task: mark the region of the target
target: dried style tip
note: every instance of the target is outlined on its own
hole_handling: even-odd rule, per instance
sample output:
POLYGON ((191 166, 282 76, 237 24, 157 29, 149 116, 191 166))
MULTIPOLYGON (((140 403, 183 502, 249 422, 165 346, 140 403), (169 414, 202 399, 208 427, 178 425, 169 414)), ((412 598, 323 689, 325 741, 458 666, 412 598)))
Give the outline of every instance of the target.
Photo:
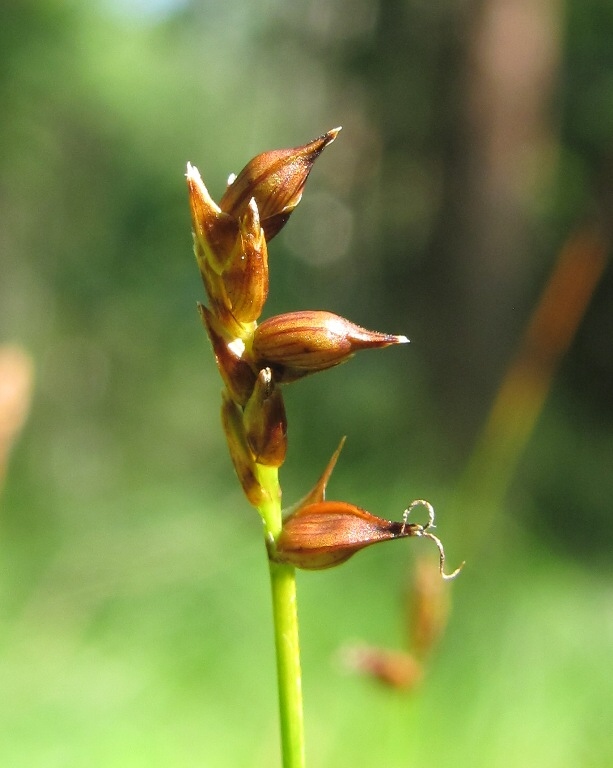
POLYGON ((440 576, 445 580, 452 580, 457 576, 465 565, 464 560, 452 573, 448 574, 444 573, 445 557, 444 549, 441 540, 428 530, 435 527, 434 523, 435 515, 433 506, 427 501, 422 499, 412 501, 403 514, 403 526, 409 525, 407 521, 410 514, 413 509, 418 506, 424 506, 428 512, 428 521, 426 526, 411 524, 410 527, 417 530, 411 535, 428 538, 434 541, 439 551, 439 568, 440 576))
POLYGON ((345 502, 331 501, 321 501, 300 508, 286 519, 277 542, 275 559, 282 562, 290 563, 296 567, 309 570, 318 570, 340 565, 361 549, 382 541, 418 535, 422 526, 396 522, 379 518, 356 506, 345 502))
POLYGON ((300 147, 265 152, 253 158, 228 186, 220 202, 221 210, 238 219, 243 214, 251 198, 255 198, 260 213, 261 221, 267 240, 272 239, 281 229, 300 200, 306 181, 314 163, 325 147, 329 145, 338 135, 340 128, 336 128, 305 145, 300 147))
POLYGON ((284 463, 287 447, 287 419, 281 389, 275 384, 270 368, 264 368, 258 375, 253 392, 244 410, 243 417, 247 440, 257 463, 262 465, 278 467, 284 463))
POLYGON ((252 353, 257 365, 268 365, 276 369, 280 381, 291 381, 313 372, 321 371, 347 361, 359 350, 380 348, 408 342, 407 336, 398 336, 369 331, 331 312, 314 310, 294 312, 275 316, 261 323, 254 332, 252 353))
POLYGON ((243 360, 236 350, 236 340, 232 341, 226 338, 213 313, 206 307, 199 303, 198 310, 212 345, 218 369, 232 399, 241 405, 245 405, 253 390, 256 379, 256 375, 250 365, 243 360))
POLYGON ((224 392, 222 407, 222 423, 227 440, 230 454, 236 473, 247 498, 252 505, 257 507, 266 501, 270 500, 269 495, 259 482, 256 464, 252 453, 248 445, 243 423, 242 412, 239 406, 224 392))

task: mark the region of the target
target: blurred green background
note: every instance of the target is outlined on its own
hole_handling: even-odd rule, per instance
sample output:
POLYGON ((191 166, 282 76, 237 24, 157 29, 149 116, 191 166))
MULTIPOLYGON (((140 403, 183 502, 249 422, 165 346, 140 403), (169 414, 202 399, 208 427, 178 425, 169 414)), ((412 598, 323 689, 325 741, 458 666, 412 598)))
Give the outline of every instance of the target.
MULTIPOLYGON (((192 253, 184 174, 187 160, 197 165, 214 198, 221 196, 227 176, 262 150, 301 144, 337 125, 344 131, 317 163, 297 212, 270 248, 271 292, 266 314, 301 308, 329 308, 365 326, 410 336, 411 346, 360 355, 346 365, 287 389, 290 449, 282 480, 288 505, 307 491, 344 433, 349 437, 328 493, 397 520, 410 499, 425 497, 435 505, 451 568, 466 558, 465 572, 448 588, 454 604, 449 626, 420 690, 412 695, 387 689, 342 668, 338 650, 354 640, 400 648, 404 643, 403 595, 416 556, 430 550, 427 541, 411 541, 365 551, 338 570, 299 576, 308 759, 310 767, 598 767, 613 766, 613 520, 613 280, 606 269, 551 383, 543 371, 548 397, 528 438, 506 462, 495 440, 474 454, 492 403, 559 254, 574 232, 596 226, 608 252, 613 184, 613 7, 609 0, 295 0, 188 2, 184 0, 23 0, 0 10, 0 344, 21 346, 34 361, 34 394, 29 418, 11 454, 0 502, 0 765, 15 768, 279 766, 275 679, 266 566, 259 521, 236 486, 219 425, 220 381, 195 308, 203 292, 192 253)), ((530 403, 519 397, 502 419, 509 431, 530 403)))

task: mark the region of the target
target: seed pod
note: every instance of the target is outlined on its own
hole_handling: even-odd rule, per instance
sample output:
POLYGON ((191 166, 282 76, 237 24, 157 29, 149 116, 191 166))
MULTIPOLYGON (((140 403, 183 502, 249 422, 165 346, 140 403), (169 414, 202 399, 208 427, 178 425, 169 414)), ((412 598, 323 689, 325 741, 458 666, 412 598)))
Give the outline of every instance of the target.
POLYGON ((217 320, 208 308, 199 303, 198 309, 212 345, 217 365, 223 380, 233 400, 241 405, 245 405, 253 390, 257 376, 251 367, 235 350, 234 345, 224 336, 217 320))
POLYGON ((341 128, 336 128, 305 145, 300 147, 265 152, 253 158, 228 186, 220 202, 220 209, 236 218, 240 217, 246 209, 251 198, 255 198, 260 214, 262 226, 267 240, 272 239, 284 225, 300 200, 306 181, 314 163, 325 147, 333 142, 341 128))
POLYGON ((286 519, 277 542, 275 558, 280 561, 290 563, 296 567, 311 570, 325 569, 343 563, 359 550, 378 542, 418 535, 422 528, 418 525, 385 520, 349 503, 336 501, 323 501, 300 508, 286 519))
POLYGON ((193 231, 195 243, 200 247, 195 247, 196 258, 202 273, 205 261, 220 275, 240 238, 239 231, 239 225, 236 218, 222 211, 211 198, 197 168, 188 163, 186 176, 187 180, 193 231))
POLYGON ((224 391, 222 407, 222 423, 227 440, 230 454, 236 473, 243 489, 250 503, 257 507, 264 501, 269 499, 269 495, 259 482, 257 475, 257 469, 253 455, 248 445, 242 419, 242 410, 224 391))
POLYGON ((261 226, 256 202, 252 197, 245 212, 239 221, 240 235, 240 247, 234 250, 229 258, 221 278, 223 282, 231 313, 239 323, 250 323, 256 321, 261 315, 268 293, 268 258, 266 240, 261 226))
POLYGON ((313 372, 324 370, 344 362, 360 349, 377 348, 408 342, 406 337, 369 331, 333 313, 315 310, 294 312, 275 316, 264 321, 256 328, 253 339, 252 353, 258 366, 266 365, 277 367, 280 381, 290 381, 313 372))
POLYGON ((247 440, 257 463, 267 466, 280 467, 285 459, 287 447, 287 420, 281 389, 275 384, 270 368, 264 368, 258 375, 253 392, 244 410, 243 417, 247 440))

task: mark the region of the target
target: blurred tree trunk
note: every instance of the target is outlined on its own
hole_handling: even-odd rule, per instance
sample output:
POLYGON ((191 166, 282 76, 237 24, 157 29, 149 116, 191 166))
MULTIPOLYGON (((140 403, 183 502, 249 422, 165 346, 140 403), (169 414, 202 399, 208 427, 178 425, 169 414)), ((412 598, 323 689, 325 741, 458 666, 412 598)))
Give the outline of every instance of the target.
MULTIPOLYGON (((534 299, 535 284, 552 259, 540 243, 539 200, 550 183, 556 162, 557 128, 553 102, 560 55, 561 0, 485 0, 477 3, 435 3, 429 11, 422 4, 413 8, 414 19, 402 3, 382 3, 378 34, 381 45, 379 77, 393 76, 399 99, 379 99, 377 107, 386 156, 397 163, 403 141, 407 152, 415 152, 415 104, 401 102, 407 77, 407 69, 423 70, 430 90, 428 132, 418 150, 435 173, 439 173, 437 206, 423 252, 418 258, 406 253, 412 247, 410 233, 384 229, 384 258, 389 260, 395 302, 411 307, 410 335, 429 364, 434 386, 450 435, 465 443, 482 420, 534 299), (422 325, 416 338, 414 316, 417 308, 422 325), (431 14, 429 28, 423 29, 423 14, 431 14), (540 264, 542 251, 547 253, 547 264, 540 264)), ((411 190, 413 162, 404 179, 405 190, 411 190)))
POLYGON ((446 248, 459 296, 458 316, 449 319, 456 336, 452 354, 462 383, 458 405, 489 401, 524 323, 533 300, 535 268, 540 274, 539 255, 538 196, 549 188, 556 160, 557 128, 552 104, 560 53, 560 0, 486 0, 477 11, 468 40, 465 121, 464 183, 456 188, 455 206, 459 206, 459 231, 446 248))

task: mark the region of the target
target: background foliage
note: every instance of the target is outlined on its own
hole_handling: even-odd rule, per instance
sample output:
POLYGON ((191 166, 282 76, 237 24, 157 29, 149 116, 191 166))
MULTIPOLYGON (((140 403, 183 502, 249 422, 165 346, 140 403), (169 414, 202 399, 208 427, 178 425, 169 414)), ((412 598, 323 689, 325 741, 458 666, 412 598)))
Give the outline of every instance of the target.
MULTIPOLYGON (((613 715, 611 524, 613 437, 613 284, 606 270, 553 383, 530 440, 512 465, 471 464, 481 428, 548 276, 571 233, 596 222, 607 250, 611 231, 613 147, 613 9, 607 0, 558 1, 282 0, 175 2, 26 0, 0 13, 0 343, 21 345, 35 360, 35 392, 29 420, 11 458, 2 498, 0 550, 0 762, 13 768, 276 765, 278 754, 271 625, 260 526, 235 484, 217 418, 220 384, 194 306, 203 295, 193 260, 183 172, 188 159, 197 165, 214 196, 220 197, 227 175, 263 149, 300 144, 339 124, 344 130, 314 170, 302 204, 272 248, 270 312, 325 307, 368 327, 410 335, 412 346, 362 358, 288 389, 290 448, 283 478, 289 504, 313 482, 343 433, 349 438, 329 493, 396 519, 414 496, 433 501, 452 567, 466 556, 466 571, 451 588, 455 611, 422 690, 410 696, 345 673, 337 652, 350 639, 401 647, 403 640, 402 596, 420 541, 367 551, 337 571, 300 577, 308 751, 312 766, 604 766, 613 763, 608 727, 613 715)), ((506 421, 521 419, 521 397, 506 421)))

